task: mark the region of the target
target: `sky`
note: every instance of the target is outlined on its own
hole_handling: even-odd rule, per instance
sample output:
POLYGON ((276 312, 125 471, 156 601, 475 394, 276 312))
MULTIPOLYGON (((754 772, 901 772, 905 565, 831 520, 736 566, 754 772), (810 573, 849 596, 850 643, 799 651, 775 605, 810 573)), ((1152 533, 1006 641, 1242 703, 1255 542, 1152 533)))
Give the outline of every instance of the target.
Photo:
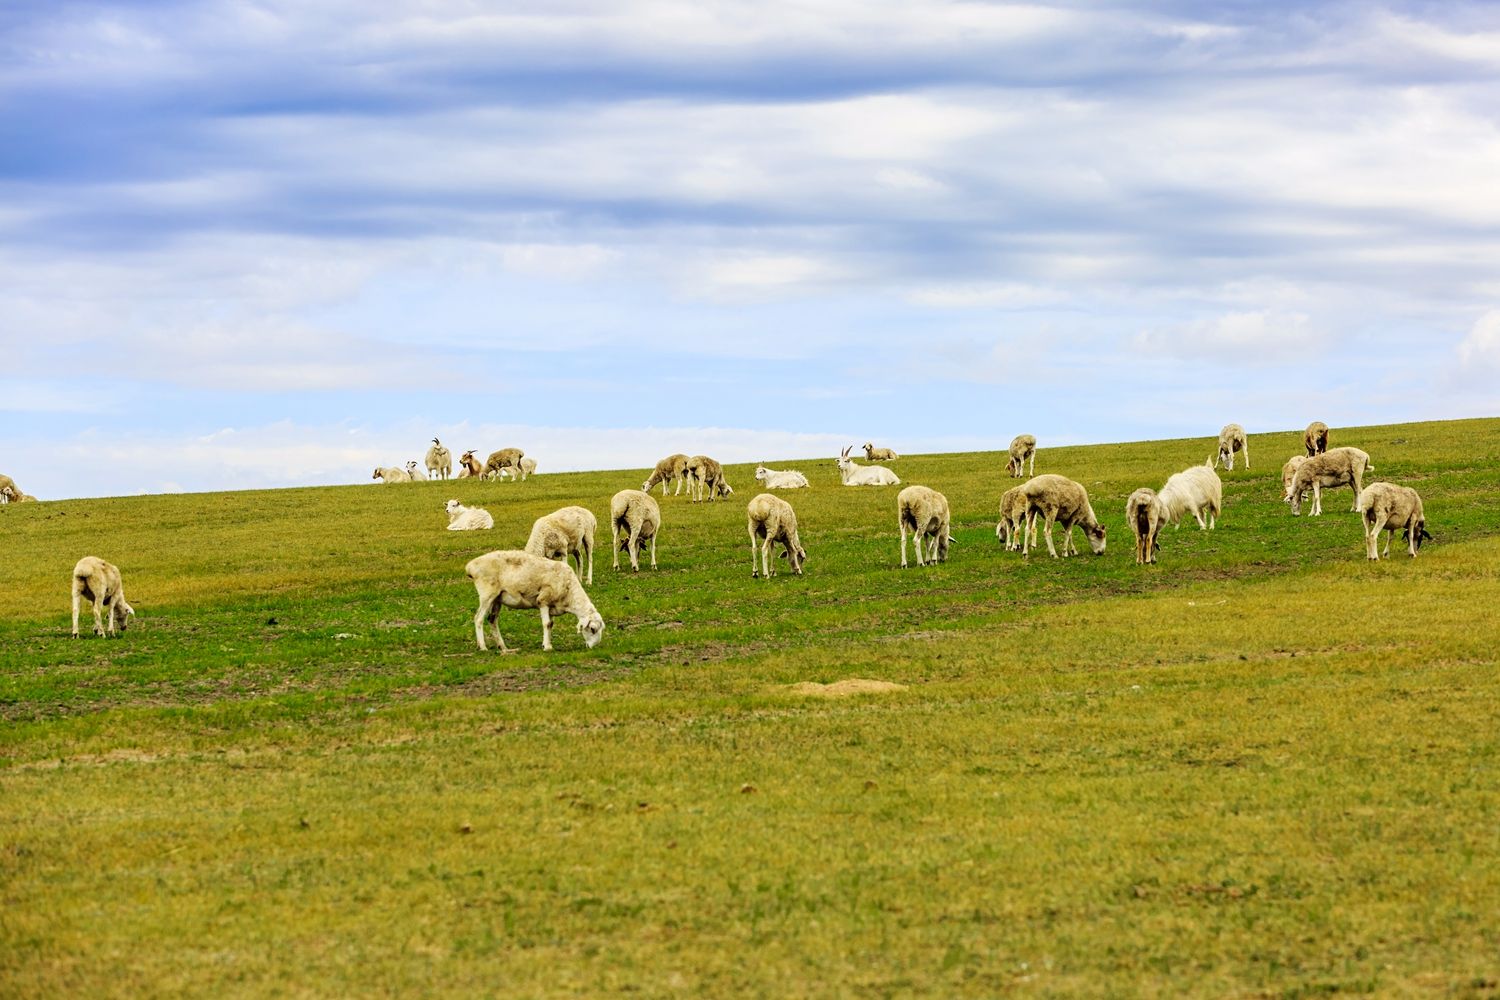
POLYGON ((1177 2, 948 3, 931 0, 519 0, 138 0, 9 0, 0 7, 0 469, 41 499, 369 482, 373 467, 420 459, 434 434, 457 451, 522 447, 546 471, 648 467, 669 452, 707 453, 727 462, 827 458, 869 439, 907 453, 1004 448, 1015 433, 1035 433, 1040 445, 1213 435, 1231 420, 1257 431, 1500 415, 1500 5, 1479 3, 1177 2))

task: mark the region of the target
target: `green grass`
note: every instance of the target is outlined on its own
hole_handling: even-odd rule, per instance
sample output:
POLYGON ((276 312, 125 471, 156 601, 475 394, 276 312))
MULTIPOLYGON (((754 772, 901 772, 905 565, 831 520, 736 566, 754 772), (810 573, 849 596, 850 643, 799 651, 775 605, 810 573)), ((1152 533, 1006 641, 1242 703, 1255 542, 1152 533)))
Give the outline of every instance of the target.
POLYGON ((1226 512, 1217 532, 1167 531, 1157 567, 1134 566, 1123 498, 1208 455, 1209 439, 1041 450, 1038 468, 1084 481, 1111 536, 1106 556, 1024 562, 993 539, 1003 455, 916 456, 895 463, 902 477, 948 494, 957 543, 942 567, 899 570, 893 491, 839 488, 831 460, 800 463, 816 486, 792 495, 810 557, 806 576, 752 580, 743 505, 756 491, 747 466, 727 470, 739 493, 712 506, 665 498, 659 572, 612 573, 603 540, 590 593, 608 624, 602 645, 588 652, 565 617, 545 655, 535 612, 501 613, 511 657, 474 650, 467 559, 486 549, 520 546, 535 516, 578 502, 605 518, 610 494, 641 481, 645 471, 539 476, 523 484, 460 483, 128 498, 0 507, 0 996, 123 995, 997 995, 1500 995, 1500 699, 1494 619, 1500 591, 1500 419, 1336 430, 1372 454, 1378 477, 1418 487, 1435 537, 1419 558, 1368 564, 1347 489, 1325 496, 1325 517, 1292 519, 1279 499, 1279 465, 1300 447, 1300 433, 1252 436, 1253 469, 1225 475, 1226 512), (122 641, 68 638, 67 574, 90 552, 121 565, 138 618, 122 641), (788 684, 850 677, 894 680, 907 690, 838 700, 794 695, 788 684), (440 503, 450 495, 488 507, 498 524, 489 534, 447 533, 440 503))

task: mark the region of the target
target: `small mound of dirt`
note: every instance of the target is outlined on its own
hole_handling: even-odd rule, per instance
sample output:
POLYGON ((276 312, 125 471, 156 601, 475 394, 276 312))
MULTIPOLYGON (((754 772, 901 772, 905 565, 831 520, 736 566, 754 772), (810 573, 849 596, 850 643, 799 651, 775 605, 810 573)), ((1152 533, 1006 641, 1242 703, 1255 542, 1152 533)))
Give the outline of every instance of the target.
POLYGON ((794 694, 821 697, 841 697, 869 693, 883 693, 906 690, 906 686, 898 683, 870 679, 848 678, 827 685, 814 682, 805 682, 789 685, 787 689, 794 694))

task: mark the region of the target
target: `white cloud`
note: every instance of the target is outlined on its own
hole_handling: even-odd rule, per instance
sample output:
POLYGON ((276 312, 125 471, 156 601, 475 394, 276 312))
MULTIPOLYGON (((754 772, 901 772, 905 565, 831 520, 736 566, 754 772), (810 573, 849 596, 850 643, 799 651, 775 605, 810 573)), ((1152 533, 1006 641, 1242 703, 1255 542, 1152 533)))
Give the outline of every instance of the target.
POLYGON ((1485 312, 1474 324, 1465 338, 1459 344, 1456 351, 1459 363, 1472 374, 1500 375, 1500 309, 1485 312))
POLYGON ((1262 311, 1233 313, 1176 326, 1139 331, 1132 340, 1133 346, 1144 353, 1182 358, 1211 360, 1239 366, 1258 366, 1283 362, 1312 361, 1329 346, 1311 329, 1309 316, 1299 313, 1276 313, 1262 311))

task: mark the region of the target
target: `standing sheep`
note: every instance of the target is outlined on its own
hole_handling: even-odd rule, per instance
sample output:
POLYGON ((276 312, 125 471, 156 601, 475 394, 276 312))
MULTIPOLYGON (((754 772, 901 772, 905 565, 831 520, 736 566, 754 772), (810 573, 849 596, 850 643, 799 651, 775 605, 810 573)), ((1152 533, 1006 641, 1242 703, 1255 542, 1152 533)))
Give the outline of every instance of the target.
POLYGON ((1034 468, 1036 449, 1036 440, 1034 436, 1029 434, 1023 434, 1015 437, 1009 445, 1009 457, 1006 468, 1011 478, 1019 478, 1026 474, 1024 469, 1029 458, 1030 465, 1029 474, 1034 477, 1034 468))
POLYGON ((889 461, 898 459, 899 455, 894 450, 887 447, 877 447, 868 441, 863 447, 867 457, 867 461, 889 461))
POLYGON ((1233 471, 1235 453, 1243 452, 1246 470, 1250 468, 1247 436, 1242 426, 1231 422, 1222 428, 1219 436, 1217 458, 1227 471, 1233 471))
POLYGON ((494 479, 500 478, 502 470, 518 468, 524 453, 520 448, 504 448, 491 453, 486 460, 483 473, 487 478, 494 479))
POLYGON ((1222 510, 1222 483, 1214 468, 1215 459, 1211 458, 1203 465, 1195 466, 1171 476, 1157 495, 1175 529, 1179 527, 1184 513, 1191 513, 1202 530, 1215 528, 1217 518, 1222 510), (1205 511, 1208 516, 1205 524, 1205 511))
POLYGON ((71 574, 72 638, 79 638, 79 618, 81 599, 91 600, 94 619, 94 634, 102 636, 106 634, 106 628, 101 616, 101 608, 109 610, 108 634, 113 635, 117 628, 122 635, 127 627, 129 618, 136 613, 125 598, 120 570, 112 564, 94 556, 87 556, 77 562, 71 574))
POLYGON ((1361 513, 1365 535, 1367 558, 1376 561, 1381 557, 1377 552, 1380 531, 1387 530, 1387 535, 1384 555, 1389 558, 1391 539, 1399 530, 1406 535, 1410 557, 1416 558, 1423 540, 1430 540, 1432 536, 1427 532, 1422 501, 1416 490, 1384 482, 1376 482, 1363 489, 1357 497, 1356 510, 1361 513))
POLYGON ((397 467, 377 467, 372 474, 372 480, 379 479, 387 484, 394 483, 405 483, 410 482, 410 477, 405 470, 397 467))
POLYGON ((1292 455, 1283 467, 1281 477, 1283 498, 1287 495, 1297 470, 1308 458, 1303 455, 1292 455))
POLYGON ((1008 551, 1019 549, 1025 544, 1028 532, 1028 516, 1030 509, 1029 501, 1021 486, 1017 486, 1007 490, 1002 496, 1000 503, 1000 519, 996 527, 996 535, 1008 551))
POLYGON ((498 620, 501 607, 521 609, 539 608, 543 630, 543 651, 551 651, 551 619, 554 612, 573 614, 577 619, 577 630, 583 637, 587 648, 593 648, 602 636, 604 622, 573 571, 563 564, 522 551, 495 551, 472 559, 465 565, 466 573, 475 585, 479 600, 474 622, 476 641, 481 652, 486 650, 484 622, 492 622, 495 642, 502 653, 509 652, 499 631, 498 620))
POLYGON ((1304 433, 1304 444, 1306 452, 1306 457, 1313 457, 1326 452, 1328 447, 1329 429, 1328 425, 1320 421, 1313 421, 1306 429, 1304 433))
POLYGON ((922 485, 912 485, 901 490, 897 497, 898 523, 901 539, 901 568, 907 568, 906 542, 908 528, 912 532, 918 566, 945 561, 951 540, 949 503, 943 494, 922 485))
POLYGON ((796 514, 790 503, 769 493, 762 493, 753 498, 747 506, 747 524, 752 560, 752 579, 763 574, 768 579, 775 574, 769 554, 773 545, 779 543, 785 548, 782 558, 787 558, 794 573, 802 576, 802 567, 808 557, 800 543, 796 514), (757 548, 760 548, 760 565, 757 567, 757 548))
POLYGON ((1135 537, 1136 564, 1156 563, 1155 553, 1159 548, 1158 539, 1159 531, 1170 517, 1165 505, 1154 491, 1148 488, 1141 488, 1134 491, 1126 502, 1126 519, 1135 537))
POLYGON ((1078 553, 1071 532, 1075 524, 1082 528, 1094 554, 1103 555, 1106 545, 1106 530, 1097 520, 1089 502, 1086 490, 1081 484, 1056 474, 1045 474, 1029 480, 1020 488, 1028 502, 1028 538, 1023 544, 1023 556, 1029 557, 1029 551, 1034 543, 1037 516, 1044 518, 1049 552, 1053 558, 1058 558, 1052 531, 1054 522, 1061 522, 1064 532, 1064 556, 1078 553))
POLYGON ((525 480, 536 471, 537 463, 535 459, 529 456, 523 456, 515 467, 502 468, 499 473, 500 478, 507 478, 525 480))
POLYGON ((448 530, 453 531, 476 530, 487 530, 493 528, 493 519, 489 512, 480 508, 467 508, 456 499, 449 499, 444 506, 449 518, 448 530))
POLYGON ((411 482, 424 482, 429 481, 427 476, 419 466, 417 462, 415 460, 407 462, 406 471, 411 482))
POLYGON ((619 569, 619 550, 628 551, 632 570, 639 572, 638 558, 640 548, 645 542, 650 541, 651 568, 656 569, 656 539, 661 523, 661 511, 655 500, 642 491, 626 489, 614 494, 611 503, 611 534, 615 544, 613 568, 619 569))
POLYGON ((478 460, 473 450, 468 450, 463 453, 460 459, 460 470, 457 478, 477 478, 483 475, 484 467, 478 460))
POLYGON ((708 501, 712 502, 718 496, 726 496, 732 494, 734 490, 728 485, 721 463, 707 456, 697 455, 688 459, 686 470, 692 502, 701 502, 706 489, 708 501))
POLYGON ((571 555, 577 562, 576 576, 584 580, 584 559, 588 564, 586 583, 592 586, 592 555, 597 525, 595 516, 588 509, 578 506, 567 506, 536 520, 524 551, 549 559, 562 559, 565 563, 571 555))
POLYGON ((1321 493, 1323 489, 1349 486, 1354 490, 1356 505, 1361 488, 1364 473, 1374 471, 1368 454, 1359 449, 1346 446, 1331 449, 1324 453, 1304 460, 1296 469, 1283 497, 1284 501, 1291 503, 1293 516, 1300 516, 1302 494, 1310 488, 1313 495, 1313 504, 1309 516, 1321 516, 1321 493))
POLYGON ((452 458, 451 451, 440 443, 439 439, 434 437, 424 459, 425 466, 430 477, 437 477, 445 480, 450 477, 452 470, 452 458))
POLYGON ((685 454, 677 453, 666 457, 659 461, 642 486, 642 491, 649 493, 656 484, 660 483, 662 487, 662 495, 666 497, 668 485, 675 482, 675 489, 672 495, 679 495, 687 479, 687 468, 689 457, 685 454))

